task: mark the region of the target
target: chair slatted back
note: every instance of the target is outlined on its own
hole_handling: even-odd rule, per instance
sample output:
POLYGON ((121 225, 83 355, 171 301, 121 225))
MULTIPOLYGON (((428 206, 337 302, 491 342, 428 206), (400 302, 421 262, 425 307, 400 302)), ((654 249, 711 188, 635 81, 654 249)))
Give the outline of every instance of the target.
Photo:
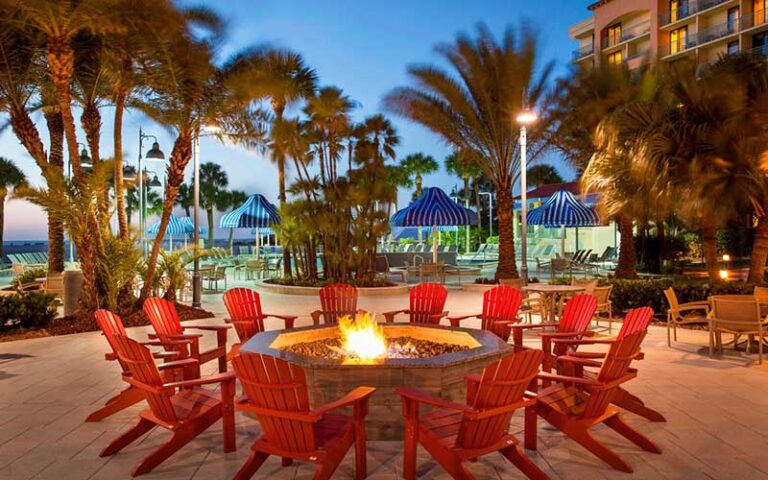
POLYGON ((664 290, 665 296, 669 304, 671 310, 679 310, 679 302, 674 290, 671 286, 670 288, 664 290))
MULTIPOLYGON (((640 352, 642 342, 648 332, 646 328, 627 335, 612 344, 597 375, 597 381, 607 383, 619 379, 627 374, 630 364, 640 352)), ((584 407, 583 417, 588 418, 596 417, 603 414, 618 390, 619 384, 611 388, 591 391, 584 407)))
MULTIPOLYGON (((507 356, 484 369, 476 395, 471 406, 479 410, 498 408, 521 401, 525 392, 533 378, 537 375, 544 354, 541 350, 527 349, 507 356)), ((466 449, 477 449, 486 447, 498 442, 501 437, 508 433, 509 426, 513 411, 509 411, 480 419, 474 420, 464 417, 457 436, 455 446, 466 449)))
POLYGON ((622 339, 637 332, 647 330, 649 324, 653 317, 653 309, 650 307, 641 307, 629 311, 625 317, 620 331, 617 338, 622 339))
MULTIPOLYGON (((584 332, 588 327, 595 314, 597 307, 597 301, 595 296, 591 294, 579 294, 569 299, 565 306, 557 331, 563 333, 573 333, 584 332)), ((553 353, 558 356, 567 354, 569 347, 564 344, 556 344, 553 353)), ((580 339, 580 336, 574 339, 580 339)))
POLYGON ((254 290, 246 288, 234 288, 226 291, 223 296, 223 302, 240 341, 245 342, 253 336, 265 330, 259 293, 254 290))
POLYGON ((481 329, 491 331, 502 337, 506 336, 508 341, 509 329, 500 328, 496 326, 495 322, 500 321, 515 321, 522 303, 522 292, 516 288, 509 286, 497 286, 486 291, 483 296, 483 311, 481 317, 481 329), (502 334, 505 330, 506 334, 502 334))
POLYGON ((127 367, 133 381, 138 382, 133 385, 141 390, 153 414, 161 420, 171 423, 177 422, 178 419, 170 398, 174 393, 168 390, 159 392, 155 389, 162 387, 164 382, 151 353, 148 348, 126 336, 117 334, 112 336, 120 359, 127 367))
POLYGON ((120 317, 109 310, 100 309, 95 312, 95 317, 96 321, 109 344, 113 354, 116 356, 117 360, 120 365, 123 372, 128 372, 128 366, 120 360, 115 343, 114 335, 127 336, 124 326, 120 317))
MULTIPOLYGON (((305 375, 299 366, 271 356, 246 352, 242 352, 232 360, 235 373, 241 384, 249 403, 257 407, 282 412, 309 413, 309 400, 305 375)), ((258 414, 259 422, 267 439, 278 448, 291 452, 302 453, 312 452, 316 450, 313 424, 309 422, 281 418, 267 414, 258 414)))
POLYGON ((433 316, 443 312, 448 293, 445 287, 436 283, 421 283, 410 290, 410 323, 422 323, 435 324, 440 322, 434 320, 433 316))
POLYGON ((176 335, 183 334, 183 330, 175 307, 173 303, 160 297, 153 297, 147 299, 144 303, 143 310, 152 325, 154 330, 159 336, 176 335))
POLYGON ((339 318, 346 316, 354 317, 357 311, 358 291, 356 287, 343 283, 335 283, 322 287, 319 293, 321 305, 321 309, 323 313, 323 322, 326 324, 337 324, 339 318))

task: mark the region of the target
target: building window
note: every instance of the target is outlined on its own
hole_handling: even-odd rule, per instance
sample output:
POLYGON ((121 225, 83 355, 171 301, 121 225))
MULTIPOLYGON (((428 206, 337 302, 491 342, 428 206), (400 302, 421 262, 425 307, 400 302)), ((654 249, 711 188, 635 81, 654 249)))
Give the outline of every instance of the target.
POLYGON ((739 7, 733 7, 727 10, 727 23, 728 33, 733 33, 739 31, 739 25, 740 11, 739 7))
POLYGON ((617 51, 617 52, 612 53, 607 56, 608 64, 612 66, 622 65, 623 56, 621 51, 617 51))
POLYGON ((607 27, 607 45, 608 47, 616 45, 621 42, 621 37, 622 27, 620 23, 607 27))
POLYGON ((729 55, 733 55, 738 54, 740 49, 739 47, 739 43, 738 39, 733 41, 729 42, 727 46, 727 54, 729 55))
POLYGON ((687 26, 681 28, 674 30, 670 31, 670 54, 678 53, 686 49, 687 30, 687 26))
POLYGON ((688 0, 670 0, 669 4, 670 8, 670 23, 676 21, 680 19, 688 16, 688 0))
POLYGON ((752 25, 760 25, 766 22, 766 13, 768 10, 768 0, 753 0, 754 24, 752 25))

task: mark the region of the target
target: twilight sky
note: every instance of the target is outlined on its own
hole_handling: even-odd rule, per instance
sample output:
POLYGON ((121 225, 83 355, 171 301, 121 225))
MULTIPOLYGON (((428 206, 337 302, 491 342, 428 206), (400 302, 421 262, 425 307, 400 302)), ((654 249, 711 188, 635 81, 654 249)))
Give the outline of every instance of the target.
MULTIPOLYGON (((565 74, 575 44, 568 38, 567 28, 590 15, 586 8, 593 0, 409 0, 209 0, 203 3, 216 10, 228 20, 231 30, 222 57, 249 45, 268 42, 298 51, 317 72, 320 86, 336 85, 361 105, 353 114, 357 120, 380 111, 381 98, 392 88, 406 83, 406 66, 411 63, 436 61, 432 46, 440 42, 451 41, 458 31, 472 31, 478 22, 485 22, 497 36, 509 24, 518 25, 521 20, 529 21, 539 30, 542 61, 555 60, 556 66, 555 77, 565 74)), ((201 162, 219 162, 229 174, 229 186, 251 193, 260 192, 275 203, 277 195, 276 171, 268 159, 258 154, 219 144, 211 139, 202 139, 201 162)), ((391 117, 402 140, 397 150, 398 158, 419 151, 432 155, 441 165, 441 171, 425 178, 424 186, 438 186, 448 190, 460 181, 444 172, 441 161, 449 152, 441 140, 421 127, 396 117, 391 117)), ((11 200, 6 203, 5 240, 34 240, 46 238, 45 212, 21 200, 11 200)), ((125 161, 135 165, 138 153, 138 128, 158 136, 163 150, 168 154, 172 145, 172 136, 140 114, 130 111, 124 122, 125 161)), ((38 170, 8 127, 0 133, 0 155, 14 160, 35 184, 41 180, 38 170)), ((102 155, 112 156, 111 134, 113 109, 107 106, 102 112, 104 119, 102 155)), ((554 164, 567 180, 574 175, 554 154, 540 160, 554 164)), ((399 205, 405 205, 411 192, 400 191, 399 205)), ((150 164, 149 169, 162 172, 163 164, 150 164)), ((238 236, 250 236, 249 232, 241 231, 238 236)), ((187 174, 191 177, 191 162, 187 174)))

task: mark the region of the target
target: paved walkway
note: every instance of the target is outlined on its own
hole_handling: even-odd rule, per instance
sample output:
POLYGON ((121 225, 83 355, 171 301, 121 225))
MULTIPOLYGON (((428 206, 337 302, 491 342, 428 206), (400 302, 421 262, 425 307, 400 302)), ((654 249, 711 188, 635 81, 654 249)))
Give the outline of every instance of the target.
MULTIPOLYGON (((750 357, 736 354, 712 360, 705 356, 706 335, 702 332, 681 331, 680 342, 667 349, 664 329, 652 327, 645 344, 646 359, 639 364, 641 374, 628 387, 669 419, 667 424, 654 424, 627 413, 626 418, 660 445, 663 456, 642 452, 607 429, 599 428, 596 435, 626 458, 635 469, 633 476, 615 472, 540 420, 539 427, 540 451, 528 453, 553 479, 730 479, 747 480, 768 479, 768 365, 753 365, 750 357)), ((116 365, 103 361, 107 342, 96 333, 37 339, 0 344, 0 478, 17 480, 114 479, 130 478, 129 473, 140 460, 167 438, 167 432, 157 429, 112 458, 99 458, 97 453, 135 418, 139 405, 98 423, 83 423, 83 419, 121 387, 116 365)), ((230 479, 245 459, 259 428, 256 421, 237 413, 238 452, 222 454, 220 425, 214 426, 143 479, 230 479)), ((402 462, 402 444, 395 442, 368 442, 369 479, 399 479, 402 462)), ((277 313, 303 313, 300 324, 310 323, 307 314, 317 306, 315 297, 289 297, 264 294, 265 310, 277 313)), ((498 455, 490 455, 469 466, 477 479, 501 479, 522 478, 518 471, 498 455)), ((290 479, 310 479, 314 473, 311 465, 299 464, 283 469, 278 459, 270 458, 255 478, 290 479)), ((454 314, 471 313, 479 307, 481 295, 451 290, 447 307, 454 314)), ((406 297, 360 298, 360 307, 379 312, 404 306, 406 297)), ((424 479, 443 479, 449 476, 421 449, 417 472, 424 479)), ((350 452, 334 478, 353 479, 353 456, 350 452)), ((204 307, 223 315, 220 296, 206 295, 204 307)), ((142 338, 147 328, 129 329, 130 336, 142 338)), ((521 414, 513 420, 513 431, 522 432, 521 414)), ((268 328, 278 328, 278 324, 268 323, 268 328)))

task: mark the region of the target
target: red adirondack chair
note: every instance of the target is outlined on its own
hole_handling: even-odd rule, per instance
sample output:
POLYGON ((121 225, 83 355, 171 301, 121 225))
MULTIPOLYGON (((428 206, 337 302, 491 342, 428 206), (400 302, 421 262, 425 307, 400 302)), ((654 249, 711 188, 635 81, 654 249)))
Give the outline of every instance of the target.
MULTIPOLYGON (((549 381, 561 382, 539 392, 537 396, 537 412, 544 419, 614 468, 628 473, 632 473, 632 468, 617 454, 591 435, 589 431, 593 426, 603 423, 644 450, 655 453, 661 453, 660 449, 649 439, 623 421, 618 411, 610 405, 617 394, 620 385, 635 377, 636 373, 629 368, 631 363, 640 352, 640 346, 646 334, 646 329, 629 334, 612 344, 596 376, 592 379, 581 377, 543 373, 538 376, 549 381)), ((558 361, 584 365, 585 360, 577 357, 559 357, 558 361)))
POLYGON ((505 356, 501 361, 486 367, 477 385, 472 389, 466 405, 451 402, 411 389, 395 389, 403 401, 403 413, 406 418, 406 426, 403 475, 407 480, 415 479, 417 443, 421 444, 452 477, 458 479, 473 479, 464 462, 498 451, 508 459, 530 479, 545 479, 550 478, 526 457, 517 439, 508 432, 511 418, 516 409, 535 406, 535 399, 525 399, 524 394, 531 381, 536 377, 543 355, 541 351, 529 349, 505 356), (423 415, 419 410, 421 404, 437 408, 423 415))
POLYGON ((409 314, 409 323, 439 324, 441 319, 447 315, 448 311, 443 311, 447 297, 447 290, 444 286, 434 283, 421 283, 410 290, 410 308, 406 309, 388 312, 384 313, 385 319, 387 323, 393 323, 396 315, 401 314, 409 314))
POLYGON ((518 324, 510 325, 513 333, 514 344, 518 347, 523 347, 523 331, 531 329, 554 327, 556 332, 538 332, 541 338, 544 355, 542 366, 543 370, 549 372, 555 365, 555 359, 559 356, 565 355, 576 348, 561 344, 556 344, 553 350, 552 339, 580 339, 585 336, 592 336, 593 332, 587 330, 597 308, 596 298, 590 294, 581 294, 573 297, 567 301, 560 323, 518 324))
POLYGON ((270 455, 282 456, 284 466, 289 465, 292 459, 312 462, 318 465, 314 480, 329 479, 353 444, 355 445, 356 479, 361 480, 367 476, 365 427, 364 422, 368 407, 368 399, 376 389, 368 387, 358 387, 339 400, 310 410, 305 374, 301 368, 283 360, 260 354, 242 353, 232 359, 233 366, 247 399, 237 404, 238 409, 257 415, 263 434, 254 444, 248 459, 235 476, 236 480, 250 479, 270 455), (352 406, 353 417, 329 413, 334 410, 352 406))
POLYGON ((287 330, 293 328, 297 316, 290 316, 264 313, 262 310, 259 293, 254 290, 245 288, 234 288, 226 291, 223 296, 223 301, 230 317, 229 322, 233 325, 239 340, 232 348, 228 355, 230 359, 239 352, 240 345, 258 333, 265 331, 264 319, 272 317, 283 321, 287 330))
MULTIPOLYGON (((141 391, 149 406, 147 410, 141 411, 137 424, 113 440, 99 455, 103 457, 113 455, 157 426, 170 430, 173 434, 166 443, 147 457, 133 470, 132 475, 137 476, 149 472, 220 419, 223 423, 223 443, 225 452, 235 451, 235 440, 233 399, 235 392, 235 377, 233 373, 223 373, 208 377, 168 383, 164 382, 159 369, 148 349, 137 342, 121 335, 112 335, 120 360, 127 365, 131 375, 124 379, 141 391), (221 391, 217 393, 201 386, 220 383, 221 391)), ((196 360, 189 358, 178 362, 197 366, 196 360)))
POLYGON ((342 283, 338 283, 325 286, 321 288, 319 293, 321 305, 321 309, 311 313, 314 325, 319 325, 321 316, 325 324, 337 324, 339 318, 346 316, 354 317, 357 312, 358 291, 356 287, 342 283))
MULTIPOLYGON (((578 340, 568 339, 558 339, 552 340, 556 344, 564 343, 570 346, 581 345, 611 345, 615 342, 639 331, 646 331, 653 316, 653 310, 649 307, 641 307, 628 312, 622 324, 621 330, 616 338, 610 339, 582 339, 578 340)), ((660 413, 646 406, 643 401, 620 386, 612 400, 613 404, 654 422, 666 422, 665 417, 660 413)), ((596 376, 590 372, 585 372, 582 366, 600 367, 602 363, 596 360, 605 358, 607 352, 596 352, 572 351, 569 356, 585 360, 583 364, 575 365, 570 362, 565 362, 573 366, 573 375, 592 379, 596 376)), ((645 357, 640 351, 635 359, 640 360, 645 357)), ((630 368, 633 373, 637 369, 630 368)))
POLYGON ((190 356, 198 360, 201 365, 212 360, 218 359, 219 373, 227 372, 227 336, 228 326, 182 326, 175 307, 173 303, 158 297, 148 298, 144 303, 143 310, 156 332, 154 336, 162 341, 173 340, 190 340, 188 347, 175 348, 175 351, 181 352, 182 356, 190 356), (199 340, 202 334, 187 334, 184 330, 191 330, 214 331, 217 336, 217 347, 206 351, 200 351, 199 340))
POLYGON ((508 341, 511 331, 510 325, 521 321, 517 316, 522 302, 522 293, 518 289, 508 286, 497 286, 486 291, 483 296, 483 304, 482 313, 474 315, 448 317, 453 327, 460 327, 460 322, 469 318, 479 318, 481 321, 481 329, 491 331, 504 340, 508 341))
MULTIPOLYGON (((95 318, 112 351, 104 355, 107 361, 117 361, 121 369, 122 375, 130 375, 127 365, 119 359, 114 343, 113 334, 127 336, 124 326, 119 316, 107 310, 102 309, 95 311, 95 318)), ((129 384, 127 388, 123 389, 119 393, 108 400, 103 407, 90 414, 87 418, 86 422, 96 422, 133 405, 144 399, 139 390, 129 384)), ((189 342, 184 340, 165 342, 156 341, 150 342, 143 342, 144 345, 153 345, 171 348, 182 346, 189 342)), ((178 352, 153 352, 153 358, 172 359, 178 357, 178 352)))

